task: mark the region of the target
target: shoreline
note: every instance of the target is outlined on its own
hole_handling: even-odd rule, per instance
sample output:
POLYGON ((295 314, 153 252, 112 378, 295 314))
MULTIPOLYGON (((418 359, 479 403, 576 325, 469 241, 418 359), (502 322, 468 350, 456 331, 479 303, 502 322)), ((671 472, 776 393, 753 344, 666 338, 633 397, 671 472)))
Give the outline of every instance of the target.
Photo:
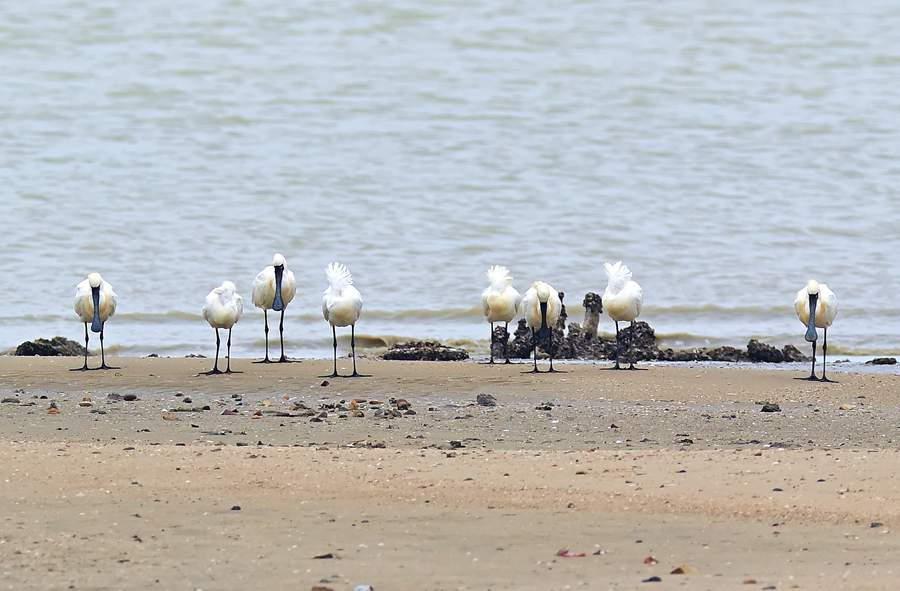
POLYGON ((489 366, 472 362, 391 362, 362 359, 359 368, 373 377, 344 380, 318 377, 332 369, 330 360, 263 366, 235 358, 233 368, 247 373, 196 378, 212 364, 210 359, 115 358, 121 371, 70 373, 74 358, 0 357, 0 466, 0 502, 7 509, 0 534, 4 589, 145 589, 150 588, 351 590, 361 584, 400 590, 494 589, 499 591, 592 588, 601 580, 609 589, 632 589, 657 576, 660 589, 825 589, 840 579, 842 589, 889 590, 900 584, 894 558, 900 549, 900 486, 895 468, 899 460, 900 375, 841 372, 838 385, 798 381, 780 368, 651 365, 647 371, 603 371, 594 364, 561 362, 562 374, 523 375, 529 364, 489 366), (778 404, 777 412, 762 412, 763 401, 778 404))

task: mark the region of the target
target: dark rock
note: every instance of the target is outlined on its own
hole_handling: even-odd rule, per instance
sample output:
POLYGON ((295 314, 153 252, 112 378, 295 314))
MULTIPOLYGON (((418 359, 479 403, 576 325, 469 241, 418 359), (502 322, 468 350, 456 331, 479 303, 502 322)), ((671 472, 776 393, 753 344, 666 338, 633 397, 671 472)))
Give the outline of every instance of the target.
POLYGON ((747 352, 728 346, 724 346, 711 349, 705 350, 705 355, 710 361, 733 362, 749 361, 749 356, 747 352))
POLYGON ((601 296, 593 292, 588 292, 583 299, 583 306, 585 310, 585 315, 583 323, 582 338, 586 340, 592 340, 597 338, 600 318, 603 309, 601 296))
POLYGON ((451 347, 432 341, 422 341, 418 342, 400 343, 395 345, 381 356, 384 360, 424 361, 461 361, 469 358, 468 352, 460 348, 451 347))
POLYGON ((126 394, 121 398, 125 401, 136 401, 138 397, 134 394, 126 394))
POLYGON ((493 333, 493 340, 492 345, 493 355, 495 359, 505 359, 506 353, 509 346, 509 334, 506 326, 495 326, 493 333))
POLYGON ((13 403, 17 404, 20 402, 18 398, 12 397, 6 397, 5 399, 4 397, 0 403, 13 403))
POLYGON ((476 402, 479 406, 492 407, 497 405, 495 397, 489 394, 479 393, 476 398, 476 402))
POLYGON ((84 356, 85 352, 85 348, 78 343, 61 336, 58 336, 51 339, 37 339, 33 341, 27 341, 21 344, 16 348, 15 355, 18 356, 84 356))
POLYGON ((241 511, 241 507, 239 505, 235 505, 230 509, 233 511, 241 511))
POLYGON ((883 357, 879 358, 876 358, 866 362, 866 365, 893 365, 897 364, 897 359, 892 357, 883 357))
POLYGON ((786 345, 782 350, 783 356, 785 362, 802 362, 811 361, 811 358, 805 355, 796 347, 792 345, 786 345))
POLYGON ((755 339, 751 339, 748 344, 747 348, 747 352, 751 361, 756 362, 779 363, 784 362, 784 355, 782 351, 770 345, 762 343, 755 339))
POLYGON ((771 403, 767 402, 762 405, 761 412, 771 413, 772 412, 781 412, 780 406, 776 403, 771 403))

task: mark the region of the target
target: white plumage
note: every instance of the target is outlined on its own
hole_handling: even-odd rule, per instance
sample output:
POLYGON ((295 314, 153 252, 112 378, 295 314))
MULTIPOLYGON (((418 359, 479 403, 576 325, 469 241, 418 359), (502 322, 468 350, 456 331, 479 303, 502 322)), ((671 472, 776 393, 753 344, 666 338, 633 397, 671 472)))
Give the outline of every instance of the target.
POLYGON ((89 277, 77 285, 74 301, 74 310, 82 322, 88 324, 92 323, 94 316, 94 307, 92 295, 94 285, 99 288, 99 321, 104 323, 115 314, 118 298, 111 285, 97 273, 91 273, 89 277))
POLYGON ((630 322, 639 317, 641 310, 643 295, 641 286, 632 279, 632 273, 628 267, 620 261, 613 264, 605 263, 604 267, 608 279, 608 283, 602 297, 602 303, 605 310, 612 320, 618 322, 625 321, 630 322))
POLYGON ((528 326, 534 330, 551 329, 555 327, 560 316, 562 305, 557 291, 550 285, 541 281, 536 281, 526 292, 521 302, 521 307, 528 326), (542 313, 541 303, 546 304, 546 314, 542 313))
MULTIPOLYGON (((266 310, 272 310, 275 303, 276 287, 276 264, 263 268, 253 281, 252 294, 252 302, 255 307, 266 310)), ((296 294, 296 286, 295 277, 292 271, 286 268, 286 262, 283 256, 276 254, 272 263, 280 262, 283 269, 281 284, 281 291, 283 307, 291 303, 296 294)))
POLYGON ((251 297, 254 306, 264 311, 265 342, 265 357, 262 362, 269 363, 269 338, 268 311, 272 310, 280 313, 279 332, 281 351, 279 362, 288 362, 284 349, 284 314, 287 307, 292 301, 296 294, 296 284, 293 272, 286 268, 286 261, 283 255, 276 253, 273 257, 272 265, 265 267, 256 277, 253 282, 251 297))
POLYGON ((332 263, 326 269, 326 274, 329 284, 323 295, 323 317, 334 327, 345 327, 354 325, 359 319, 363 305, 363 301, 360 292, 354 287, 352 275, 345 265, 337 263, 332 263))
POLYGON ((118 298, 111 285, 102 278, 99 273, 92 273, 76 286, 73 308, 76 314, 85 327, 85 353, 83 366, 76 370, 83 371, 88 369, 87 361, 89 341, 89 326, 91 331, 100 334, 101 350, 101 365, 98 369, 117 369, 106 365, 104 341, 105 323, 115 314, 118 298))
MULTIPOLYGON (((491 327, 491 340, 490 363, 494 363, 494 322, 504 322, 508 334, 508 323, 514 320, 518 314, 522 298, 521 294, 512 286, 512 278, 508 269, 502 266, 491 266, 486 274, 490 284, 482 293, 482 304, 484 315, 491 327)), ((507 363, 509 363, 508 352, 508 341, 503 345, 507 363)))
POLYGON ((205 304, 202 310, 202 316, 215 331, 216 335, 216 352, 214 368, 203 375, 211 375, 223 373, 218 369, 218 361, 220 349, 219 329, 228 329, 227 352, 227 365, 225 373, 232 373, 230 366, 230 356, 232 329, 241 318, 243 313, 243 298, 237 293, 235 285, 230 281, 225 281, 218 287, 212 290, 206 297, 205 304))
POLYGON ((815 319, 815 327, 826 329, 832 326, 838 311, 838 301, 834 292, 825 284, 810 280, 806 286, 798 291, 794 303, 795 311, 798 318, 804 325, 808 325, 810 312, 809 295, 818 294, 815 319))
POLYGON ((231 329, 241 319, 243 312, 243 298, 237 293, 235 284, 230 281, 225 281, 218 287, 212 290, 207 296, 201 314, 213 329, 231 329))
POLYGON ((329 284, 323 293, 322 304, 323 317, 332 326, 334 355, 334 369, 331 377, 340 377, 337 371, 337 346, 336 327, 351 327, 351 352, 353 363, 353 374, 349 377, 361 377, 356 368, 355 341, 355 325, 359 320, 363 305, 362 296, 353 284, 353 279, 349 270, 344 264, 332 263, 324 270, 329 284))

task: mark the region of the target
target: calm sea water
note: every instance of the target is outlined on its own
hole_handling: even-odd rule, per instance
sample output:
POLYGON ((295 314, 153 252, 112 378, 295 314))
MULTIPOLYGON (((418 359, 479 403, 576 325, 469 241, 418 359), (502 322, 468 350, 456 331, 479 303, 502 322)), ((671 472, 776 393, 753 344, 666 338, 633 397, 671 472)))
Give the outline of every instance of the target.
MULTIPOLYGON (((803 328, 792 315, 792 297, 810 276, 830 283, 843 306, 829 341, 845 354, 900 353, 900 197, 900 53, 900 3, 874 0, 866 3, 726 2, 375 2, 177 1, 136 2, 39 0, 0 5, 0 298, 0 349, 37 336, 83 334, 70 308, 74 285, 93 269, 102 272, 120 294, 119 314, 109 326, 108 340, 126 354, 210 352, 212 334, 198 316, 205 294, 224 279, 233 279, 248 299, 250 282, 276 251, 285 253, 301 290, 286 319, 290 354, 327 355, 330 333, 319 312, 325 265, 333 259, 349 263, 367 303, 360 329, 371 345, 393 337, 438 337, 484 348, 487 334, 477 307, 488 264, 509 265, 522 292, 536 278, 549 280, 577 304, 587 290, 603 291, 602 261, 624 259, 645 288, 645 317, 671 345, 742 344, 752 335, 802 345, 803 328)), ((235 332, 236 355, 260 354, 262 316, 251 310, 235 332)))

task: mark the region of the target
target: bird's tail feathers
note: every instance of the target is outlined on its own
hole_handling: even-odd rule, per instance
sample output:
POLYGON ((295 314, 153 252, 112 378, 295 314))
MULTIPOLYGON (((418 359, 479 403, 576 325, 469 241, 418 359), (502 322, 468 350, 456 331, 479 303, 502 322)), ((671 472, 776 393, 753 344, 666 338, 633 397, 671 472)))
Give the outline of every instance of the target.
POLYGON ((503 266, 495 265, 490 267, 486 274, 493 288, 498 289, 502 289, 511 284, 512 282, 512 278, 508 269, 503 266))
POLYGON ((348 286, 353 284, 353 279, 349 270, 345 265, 338 263, 331 263, 325 270, 331 289, 339 292, 348 286))

